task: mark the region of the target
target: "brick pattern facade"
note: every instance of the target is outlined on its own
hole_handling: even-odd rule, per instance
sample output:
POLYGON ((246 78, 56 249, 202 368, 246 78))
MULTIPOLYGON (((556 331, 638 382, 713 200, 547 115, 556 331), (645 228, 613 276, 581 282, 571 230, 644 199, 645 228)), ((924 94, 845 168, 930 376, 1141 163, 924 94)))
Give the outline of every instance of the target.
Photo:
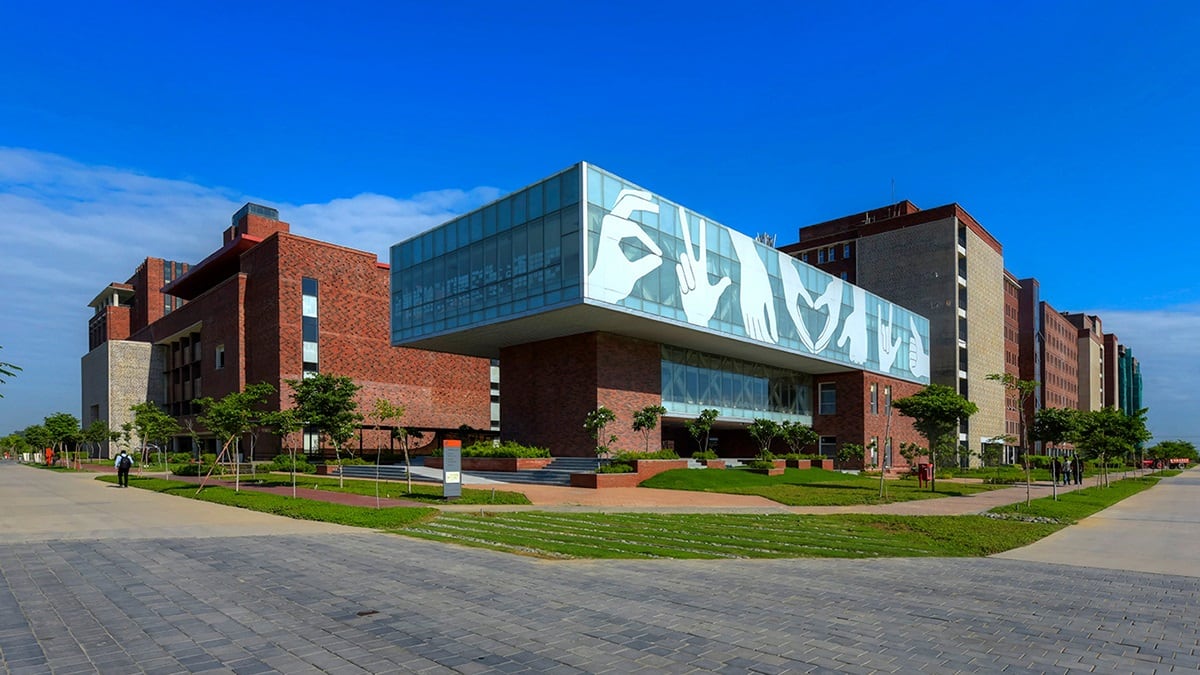
MULTIPOLYGON (((873 438, 877 440, 880 459, 885 461, 886 439, 892 437, 892 456, 890 462, 894 469, 902 469, 908 466, 899 451, 902 444, 913 443, 923 446, 928 445, 912 425, 912 420, 893 409, 889 420, 887 401, 887 388, 891 387, 892 401, 913 395, 924 389, 922 385, 863 371, 849 372, 814 376, 814 392, 820 383, 833 383, 836 391, 836 412, 831 415, 819 415, 819 406, 813 416, 813 428, 821 436, 834 437, 838 448, 847 443, 860 444, 866 449, 873 438), (873 383, 876 387, 877 403, 873 413, 871 390, 873 383)), ((868 448, 865 459, 871 455, 868 448)))
POLYGON ((617 418, 606 430, 606 435, 614 434, 618 437, 611 447, 615 449, 642 450, 645 440, 631 428, 633 413, 647 406, 661 405, 661 347, 656 343, 604 333, 587 333, 501 349, 500 357, 504 380, 500 399, 503 439, 548 448, 557 456, 593 456, 596 443, 583 427, 587 414, 603 405, 614 411, 617 418))
MULTIPOLYGON (((291 406, 291 396, 285 381, 302 377, 302 279, 307 276, 318 281, 320 371, 352 378, 363 387, 358 396, 360 413, 368 416, 378 398, 406 407, 399 425, 428 432, 418 445, 432 443, 440 435, 457 432, 462 425, 485 430, 490 427, 489 362, 484 359, 395 347, 390 344, 388 269, 372 254, 289 234, 287 224, 250 213, 226 232, 226 244, 243 235, 266 237, 242 254, 232 275, 219 279, 164 317, 161 293, 155 318, 152 300, 148 316, 154 319, 131 337, 162 354, 198 335, 199 350, 176 350, 175 362, 159 366, 158 373, 185 370, 191 378, 152 399, 160 402, 188 400, 198 396, 218 398, 260 381, 274 385, 278 391, 267 407, 291 406), (223 351, 224 367, 217 368, 217 347, 223 351)), ((350 447, 393 447, 387 431, 362 430, 350 447)), ((256 458, 267 458, 279 451, 279 439, 265 433, 257 439, 256 458)), ((139 268, 140 284, 163 278, 163 260, 139 268)), ((194 415, 183 414, 181 423, 194 422, 194 415)), ((144 366, 149 356, 129 359, 144 366)), ((118 386, 110 377, 109 388, 118 386)))

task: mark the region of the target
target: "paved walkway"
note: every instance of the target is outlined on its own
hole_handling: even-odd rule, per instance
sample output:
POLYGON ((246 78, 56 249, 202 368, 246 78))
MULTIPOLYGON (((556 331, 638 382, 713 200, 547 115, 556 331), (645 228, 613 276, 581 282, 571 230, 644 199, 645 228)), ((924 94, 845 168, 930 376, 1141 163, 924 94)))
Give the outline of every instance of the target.
MULTIPOLYGON (((722 672, 726 673, 1193 672, 1200 668, 1200 627, 1195 620, 1200 578, 1007 559, 548 561, 258 514, 134 489, 113 488, 86 474, 65 474, 2 463, 0 465, 0 673, 461 673, 722 672)), ((1144 524, 1173 523, 1147 539, 1200 539, 1194 501, 1179 501, 1197 482, 1190 471, 1145 493, 1174 492, 1168 500, 1126 501, 1134 508, 1120 519, 1144 524)))

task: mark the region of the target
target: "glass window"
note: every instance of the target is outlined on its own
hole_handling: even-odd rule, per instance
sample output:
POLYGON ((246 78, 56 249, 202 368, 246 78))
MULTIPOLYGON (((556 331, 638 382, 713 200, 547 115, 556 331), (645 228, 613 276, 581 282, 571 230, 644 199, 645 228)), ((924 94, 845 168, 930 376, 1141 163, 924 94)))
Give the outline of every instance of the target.
MULTIPOLYGON (((302 318, 302 337, 303 341, 316 342, 318 338, 318 325, 316 317, 306 316, 302 318)), ((223 346, 218 348, 223 350, 223 346)))
POLYGON ((317 317, 317 300, 316 296, 306 295, 302 299, 302 315, 308 317, 317 317))
POLYGON ((848 242, 843 245, 843 258, 848 260, 851 256, 851 246, 848 242))
POLYGON ((544 195, 545 213, 550 213, 558 210, 561 206, 560 188, 561 182, 557 177, 544 182, 544 195))
POLYGON ((885 385, 884 389, 885 395, 885 413, 889 415, 891 414, 892 404, 892 385, 885 385))
POLYGON ((817 262, 820 264, 825 262, 825 249, 818 249, 818 258, 817 262))
POLYGON ((318 293, 318 281, 312 278, 304 277, 302 279, 302 291, 303 295, 316 296, 318 293))
POLYGON ((871 414, 878 414, 878 383, 870 383, 870 401, 869 405, 871 414))
POLYGON ((837 441, 835 436, 820 436, 819 449, 820 454, 826 457, 832 458, 836 456, 836 447, 837 441))
POLYGON ((527 220, 526 211, 526 203, 527 197, 526 192, 520 192, 510 196, 511 212, 511 218, 514 225, 523 223, 527 220))
POLYGON ((836 249, 833 245, 828 248, 828 252, 827 256, 829 261, 832 262, 836 260, 836 249))
POLYGON ((494 235, 497 230, 497 208, 495 203, 486 207, 483 211, 483 235, 486 237, 494 235))
POLYGON ((579 175, 578 170, 574 168, 560 175, 561 195, 561 205, 565 207, 575 204, 579 201, 579 175))
POLYGON ((809 257, 808 252, 805 252, 801 254, 801 261, 806 262, 807 264, 809 257))
POLYGON ((543 213, 543 188, 541 183, 529 187, 528 191, 527 210, 527 215, 529 219, 540 217, 543 213))
POLYGON ((818 414, 825 415, 832 415, 836 414, 836 387, 835 383, 827 383, 818 383, 819 405, 819 409, 818 414))
POLYGON ((223 344, 221 345, 217 345, 215 349, 214 360, 214 367, 218 370, 223 369, 225 365, 225 349, 223 344))

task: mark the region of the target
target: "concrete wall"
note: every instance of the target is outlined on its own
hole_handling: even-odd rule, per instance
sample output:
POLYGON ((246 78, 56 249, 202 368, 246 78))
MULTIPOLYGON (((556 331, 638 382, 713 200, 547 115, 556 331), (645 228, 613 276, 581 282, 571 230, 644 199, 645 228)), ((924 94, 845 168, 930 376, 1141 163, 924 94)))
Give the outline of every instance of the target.
MULTIPOLYGON (((106 421, 112 431, 120 431, 123 424, 134 420, 130 408, 137 404, 149 401, 161 404, 165 399, 162 374, 164 365, 161 352, 150 343, 130 341, 107 341, 90 352, 81 359, 82 398, 81 423, 86 427, 97 419, 106 421)), ((116 449, 105 443, 101 450, 110 456, 116 449)))
POLYGON ((979 410, 968 422, 968 447, 975 456, 982 450, 982 441, 1003 435, 1006 429, 1005 390, 1001 384, 987 379, 988 374, 1002 374, 1006 372, 1004 327, 1005 323, 1005 275, 1002 255, 972 229, 968 227, 966 244, 967 278, 967 398, 977 405, 979 410))

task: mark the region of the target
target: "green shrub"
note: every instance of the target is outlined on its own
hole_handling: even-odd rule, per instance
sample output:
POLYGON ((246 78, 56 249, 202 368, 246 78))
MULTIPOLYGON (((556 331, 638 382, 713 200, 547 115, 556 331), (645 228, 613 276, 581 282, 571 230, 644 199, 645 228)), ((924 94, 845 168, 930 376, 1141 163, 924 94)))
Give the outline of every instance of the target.
POLYGON ((351 466, 372 464, 373 463, 361 457, 348 456, 338 460, 327 460, 325 464, 332 466, 351 466))
POLYGON ((208 475, 210 471, 214 475, 221 475, 227 472, 224 466, 211 464, 207 465, 201 465, 190 461, 182 464, 174 464, 170 466, 170 471, 173 475, 182 476, 193 476, 208 475))
MULTIPOLYGON (((267 470, 271 471, 290 472, 293 470, 292 463, 292 457, 288 454, 280 454, 275 456, 267 466, 267 470)), ((312 474, 316 472, 316 467, 308 461, 306 457, 302 455, 297 455, 295 463, 295 469, 296 473, 312 474)))
POLYGON ((200 463, 203 465, 212 465, 216 463, 217 455, 213 453, 203 453, 200 458, 200 463))
POLYGON ((639 460, 679 459, 678 455, 675 451, 668 449, 664 449, 654 452, 643 452, 621 451, 617 452, 613 458, 614 462, 628 463, 639 460))
POLYGON ((802 460, 819 461, 825 458, 822 455, 813 453, 789 453, 784 456, 785 459, 793 461, 802 460))
MULTIPOLYGON (((480 441, 462 449, 462 457, 491 458, 550 458, 552 453, 547 449, 534 446, 525 446, 512 441, 507 441, 497 447, 488 441, 480 441)), ((433 457, 442 457, 442 451, 439 447, 432 452, 433 457)))
POLYGON ((750 469, 763 470, 767 470, 775 468, 775 464, 773 460, 759 458, 746 463, 746 464, 750 469))
POLYGON ((696 451, 691 454, 692 459, 703 461, 704 460, 715 460, 719 459, 719 455, 714 450, 708 450, 704 451, 696 451))
POLYGON ((192 463, 194 458, 192 454, 184 452, 178 453, 171 453, 167 461, 171 464, 179 464, 192 463))
POLYGON ((632 465, 624 463, 614 463, 610 464, 604 464, 597 467, 596 473, 602 474, 615 473, 633 473, 634 469, 632 465))

